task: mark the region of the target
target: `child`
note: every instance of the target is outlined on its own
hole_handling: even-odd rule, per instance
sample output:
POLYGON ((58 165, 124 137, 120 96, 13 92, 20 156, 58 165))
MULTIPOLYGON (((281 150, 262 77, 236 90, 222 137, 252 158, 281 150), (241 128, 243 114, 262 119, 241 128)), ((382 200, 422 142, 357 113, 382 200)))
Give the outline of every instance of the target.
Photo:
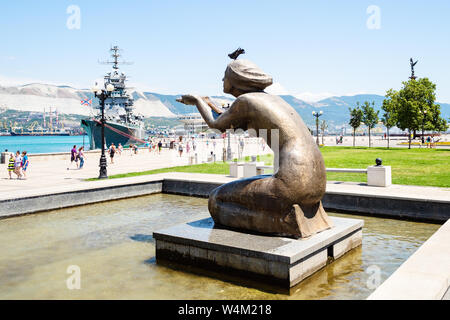
POLYGON ((14 167, 15 159, 13 153, 10 153, 9 163, 8 164, 8 168, 9 178, 12 179, 12 172, 14 172, 15 166, 14 167))
POLYGON ((29 162, 27 154, 27 151, 23 151, 22 154, 22 160, 21 164, 22 168, 22 172, 25 180, 26 178, 26 172, 29 162))

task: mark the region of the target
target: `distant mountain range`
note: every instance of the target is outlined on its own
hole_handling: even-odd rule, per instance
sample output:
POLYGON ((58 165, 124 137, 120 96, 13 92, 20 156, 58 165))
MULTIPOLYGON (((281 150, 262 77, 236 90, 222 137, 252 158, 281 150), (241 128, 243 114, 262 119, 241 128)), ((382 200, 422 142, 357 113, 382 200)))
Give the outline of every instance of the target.
MULTIPOLYGON (((91 109, 80 104, 81 99, 93 99, 94 105, 97 103, 91 91, 87 89, 78 89, 67 86, 59 86, 35 83, 19 86, 0 86, 0 107, 25 111, 43 112, 44 108, 48 112, 50 108, 57 109, 59 113, 88 115, 91 109)), ((345 123, 348 128, 349 113, 348 108, 356 106, 356 102, 374 101, 376 110, 380 110, 385 96, 370 94, 359 94, 351 96, 331 97, 312 103, 301 100, 291 95, 281 95, 300 115, 306 123, 312 127, 315 123, 315 119, 312 115, 312 111, 323 111, 322 119, 328 122, 329 129, 342 127, 345 123)), ((147 117, 175 117, 181 114, 197 112, 196 106, 187 106, 176 101, 180 95, 170 95, 134 90, 130 90, 130 93, 135 100, 135 111, 147 117)), ((211 98, 218 104, 232 103, 233 98, 222 96, 215 96, 211 98)), ((442 116, 450 119, 450 104, 440 103, 442 116)))

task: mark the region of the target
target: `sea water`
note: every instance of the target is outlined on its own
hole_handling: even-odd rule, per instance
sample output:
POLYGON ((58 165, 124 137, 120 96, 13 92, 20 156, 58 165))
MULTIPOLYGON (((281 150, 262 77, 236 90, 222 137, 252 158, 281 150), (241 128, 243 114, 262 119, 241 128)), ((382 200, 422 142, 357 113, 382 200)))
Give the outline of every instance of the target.
POLYGON ((87 136, 0 136, 0 152, 4 152, 6 149, 11 152, 21 151, 27 151, 28 154, 46 153, 69 152, 75 144, 77 148, 84 145, 87 151, 89 148, 89 140, 87 136))

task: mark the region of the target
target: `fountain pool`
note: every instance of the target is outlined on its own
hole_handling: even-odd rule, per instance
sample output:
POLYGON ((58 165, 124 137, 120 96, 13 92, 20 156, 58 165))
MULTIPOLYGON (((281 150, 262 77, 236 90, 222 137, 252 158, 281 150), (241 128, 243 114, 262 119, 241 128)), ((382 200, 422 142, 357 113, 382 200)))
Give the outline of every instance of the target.
POLYGON ((440 225, 341 214, 328 212, 331 216, 358 218, 364 220, 363 235, 363 244, 313 275, 290 290, 289 294, 252 286, 240 285, 229 279, 222 279, 164 265, 156 264, 153 231, 168 227, 176 224, 208 217, 207 199, 165 194, 157 194, 141 197, 50 211, 43 213, 0 220, 0 299, 365 299, 374 289, 374 275, 378 270, 382 282, 391 274, 427 239, 438 229, 440 225), (69 290, 65 281, 71 276, 67 272, 68 266, 77 265, 81 272, 81 289, 69 290))

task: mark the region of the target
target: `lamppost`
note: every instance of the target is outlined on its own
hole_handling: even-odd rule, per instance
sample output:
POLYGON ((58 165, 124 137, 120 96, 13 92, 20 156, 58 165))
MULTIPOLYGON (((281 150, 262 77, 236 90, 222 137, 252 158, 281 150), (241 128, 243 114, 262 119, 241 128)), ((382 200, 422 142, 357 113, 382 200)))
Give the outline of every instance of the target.
POLYGON ((319 144, 319 118, 323 113, 322 111, 318 112, 312 111, 312 115, 316 117, 316 142, 318 146, 319 144))
MULTIPOLYGON (((232 161, 232 157, 231 144, 230 138, 231 140, 231 130, 228 130, 227 133, 228 142, 227 151, 227 161, 232 161)), ((228 104, 226 109, 229 109, 230 105, 228 104)))
POLYGON ((231 149, 231 140, 230 142, 231 135, 231 131, 230 129, 227 133, 228 140, 227 153, 227 161, 231 161, 232 160, 231 149))
MULTIPOLYGON (((423 110, 422 113, 423 113, 422 126, 422 134, 421 141, 424 140, 424 125, 425 119, 427 112, 427 110, 423 110)), ((422 146, 422 143, 421 144, 422 146)))
POLYGON ((105 136, 104 132, 105 124, 104 112, 105 106, 105 100, 110 97, 115 88, 113 84, 108 84, 105 88, 101 88, 96 84, 92 90, 95 96, 99 99, 101 108, 101 139, 102 143, 101 150, 102 150, 101 154, 99 168, 100 166, 99 179, 108 178, 107 173, 107 162, 105 154, 105 136))

